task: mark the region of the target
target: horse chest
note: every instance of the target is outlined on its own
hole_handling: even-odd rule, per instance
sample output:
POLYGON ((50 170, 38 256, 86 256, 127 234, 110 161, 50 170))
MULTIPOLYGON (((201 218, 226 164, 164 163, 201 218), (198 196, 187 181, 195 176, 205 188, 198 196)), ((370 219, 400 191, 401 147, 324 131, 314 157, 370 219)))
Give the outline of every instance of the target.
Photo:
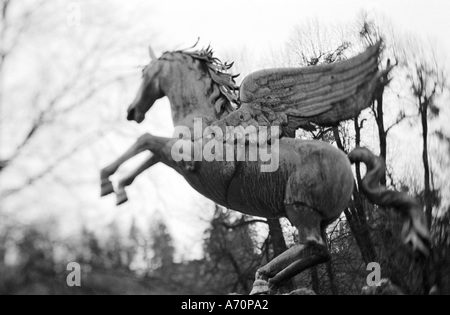
POLYGON ((228 208, 230 207, 227 201, 227 194, 228 188, 233 178, 235 170, 235 162, 221 162, 217 161, 211 162, 201 161, 203 162, 182 162, 178 163, 178 170, 193 188, 204 196, 218 204, 228 208))

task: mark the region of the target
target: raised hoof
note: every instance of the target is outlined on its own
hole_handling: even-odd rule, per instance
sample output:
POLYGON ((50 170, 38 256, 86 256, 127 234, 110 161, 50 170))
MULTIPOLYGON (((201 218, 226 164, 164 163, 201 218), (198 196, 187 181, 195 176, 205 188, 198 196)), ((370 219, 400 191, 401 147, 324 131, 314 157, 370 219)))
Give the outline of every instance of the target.
POLYGON ((122 205, 128 201, 128 199, 127 195, 125 191, 120 191, 122 192, 117 193, 117 201, 116 205, 118 206, 122 205))
POLYGON ((101 197, 107 196, 108 195, 114 193, 114 189, 113 184, 108 180, 104 180, 106 181, 102 181, 101 186, 101 197))
POLYGON ((267 281, 261 280, 256 280, 253 285, 253 288, 250 294, 251 295, 271 295, 274 293, 269 287, 269 285, 267 281))

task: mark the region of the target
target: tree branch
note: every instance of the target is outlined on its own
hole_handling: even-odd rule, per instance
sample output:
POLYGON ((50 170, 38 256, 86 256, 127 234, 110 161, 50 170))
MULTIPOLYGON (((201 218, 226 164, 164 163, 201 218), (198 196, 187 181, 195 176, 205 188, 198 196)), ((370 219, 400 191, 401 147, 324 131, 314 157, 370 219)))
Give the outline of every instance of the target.
POLYGON ((403 115, 399 117, 398 117, 395 123, 394 123, 386 129, 385 133, 386 133, 387 136, 389 132, 390 132, 392 128, 398 125, 406 119, 409 119, 417 117, 414 115, 403 115))
POLYGON ((1 199, 12 196, 27 187, 34 184, 38 181, 50 174, 63 162, 67 160, 72 157, 75 153, 89 145, 93 142, 97 140, 99 136, 100 136, 107 131, 105 129, 93 133, 93 134, 87 137, 90 139, 81 141, 69 151, 55 160, 52 164, 48 166, 42 171, 35 175, 30 177, 21 185, 17 187, 5 190, 4 192, 0 194, 1 199))

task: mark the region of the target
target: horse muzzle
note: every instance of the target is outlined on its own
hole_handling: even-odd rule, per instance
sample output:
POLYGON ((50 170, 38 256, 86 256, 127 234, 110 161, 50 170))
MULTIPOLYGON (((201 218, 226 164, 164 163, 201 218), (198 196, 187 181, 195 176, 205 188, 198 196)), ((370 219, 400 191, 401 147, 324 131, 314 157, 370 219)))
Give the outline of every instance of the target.
POLYGON ((145 115, 143 115, 140 111, 136 110, 136 108, 130 108, 128 111, 127 120, 132 121, 137 121, 135 122, 140 123, 145 119, 145 115))

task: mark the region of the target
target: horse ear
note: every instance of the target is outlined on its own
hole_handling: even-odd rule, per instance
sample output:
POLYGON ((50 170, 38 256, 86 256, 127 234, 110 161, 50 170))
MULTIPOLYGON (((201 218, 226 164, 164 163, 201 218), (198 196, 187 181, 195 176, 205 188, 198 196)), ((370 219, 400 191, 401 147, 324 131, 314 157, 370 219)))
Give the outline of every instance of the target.
POLYGON ((152 48, 151 47, 150 45, 149 47, 149 53, 152 60, 156 60, 157 58, 152 48))

